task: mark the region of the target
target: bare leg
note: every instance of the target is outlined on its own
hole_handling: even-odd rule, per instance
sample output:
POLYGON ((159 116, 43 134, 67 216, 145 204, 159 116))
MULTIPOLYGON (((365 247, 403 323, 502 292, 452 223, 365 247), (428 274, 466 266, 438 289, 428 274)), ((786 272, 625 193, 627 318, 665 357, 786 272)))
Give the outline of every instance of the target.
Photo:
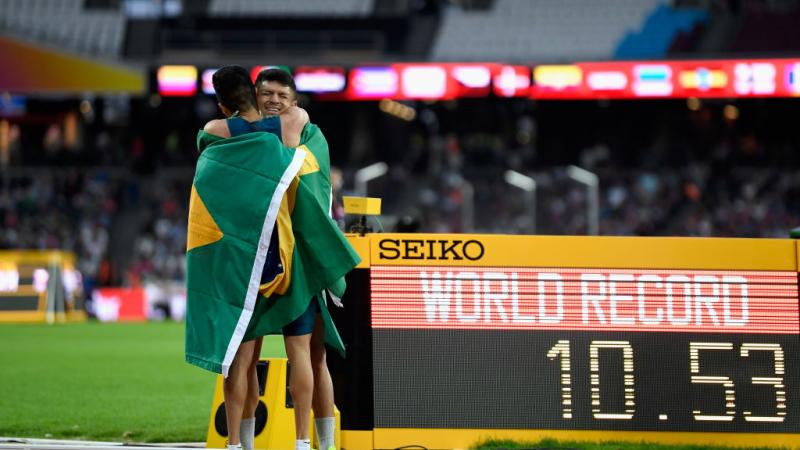
POLYGON ((263 341, 263 337, 259 337, 254 340, 254 346, 252 356, 248 370, 247 394, 242 413, 242 419, 251 418, 255 416, 255 412, 259 401, 259 391, 258 380, 256 372, 256 365, 260 358, 261 350, 263 341))
POLYGON ((255 341, 248 341, 241 344, 231 365, 228 376, 224 381, 224 395, 228 432, 228 443, 232 445, 240 444, 240 438, 239 434, 244 404, 246 399, 248 384, 248 370, 252 358, 252 354, 255 346, 255 341))
POLYGON ((334 395, 331 376, 326 361, 326 351, 324 343, 324 334, 325 330, 321 315, 318 314, 316 319, 314 328, 311 339, 311 361, 315 383, 314 384, 313 407, 315 418, 334 417, 334 395))
POLYGON ((310 348, 311 334, 297 336, 285 336, 284 339, 288 360, 291 365, 290 382, 290 390, 294 405, 296 432, 296 440, 309 440, 309 423, 314 384, 314 378, 310 358, 310 348))

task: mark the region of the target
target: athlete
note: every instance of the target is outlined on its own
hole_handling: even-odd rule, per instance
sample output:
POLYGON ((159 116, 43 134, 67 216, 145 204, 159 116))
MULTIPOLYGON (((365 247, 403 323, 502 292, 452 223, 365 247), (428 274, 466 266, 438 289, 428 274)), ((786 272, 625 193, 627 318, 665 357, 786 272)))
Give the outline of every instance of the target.
MULTIPOLYGON (((313 406, 315 428, 320 450, 335 449, 334 435, 335 427, 333 385, 326 361, 324 312, 328 318, 327 311, 320 310, 326 306, 323 293, 323 301, 311 301, 307 310, 296 320, 283 328, 284 341, 288 360, 291 365, 290 388, 294 404, 296 433, 296 450, 309 450, 309 424, 310 412, 313 406)), ((284 116, 297 107, 297 90, 292 75, 282 69, 266 69, 257 76, 255 85, 259 110, 265 117, 284 116)), ((309 149, 320 163, 321 173, 309 184, 330 214, 331 196, 329 157, 326 146, 314 146, 309 149)))
POLYGON ((218 70, 212 78, 218 100, 218 105, 227 119, 218 119, 209 121, 204 128, 205 132, 221 137, 229 137, 256 131, 262 131, 274 133, 279 136, 286 147, 295 147, 299 145, 301 132, 309 120, 307 112, 295 104, 283 109, 280 114, 269 114, 267 118, 262 115, 257 108, 252 86, 247 90, 246 86, 251 85, 249 75, 244 67, 236 66, 227 66, 218 70), (218 85, 223 94, 217 89, 218 85))
MULTIPOLYGON (((282 114, 264 118, 257 108, 254 88, 247 70, 239 66, 226 66, 216 71, 212 78, 219 106, 226 118, 209 121, 203 129, 206 133, 225 138, 232 137, 252 132, 269 132, 277 135, 287 147, 295 147, 299 145, 301 132, 308 121, 308 114, 302 109, 295 106, 282 110, 282 114)), ((224 383, 224 392, 228 431, 228 449, 254 450, 255 413, 259 396, 258 382, 255 367, 260 355, 263 336, 241 343, 224 383)), ((262 279, 262 283, 273 278, 277 271, 283 270, 276 258, 277 249, 277 232, 273 234, 262 279)))

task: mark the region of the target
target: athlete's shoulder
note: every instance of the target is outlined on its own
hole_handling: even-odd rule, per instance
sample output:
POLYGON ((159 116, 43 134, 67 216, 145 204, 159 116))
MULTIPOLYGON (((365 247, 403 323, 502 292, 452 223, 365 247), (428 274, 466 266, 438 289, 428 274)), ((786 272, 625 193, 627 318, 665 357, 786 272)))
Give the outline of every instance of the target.
POLYGON ((277 115, 275 116, 266 116, 261 118, 260 121, 262 123, 281 123, 281 116, 277 115))
POLYGON ((271 132, 280 132, 281 124, 282 126, 282 121, 280 116, 268 116, 260 119, 259 122, 260 128, 267 130, 271 132))
POLYGON ((206 133, 221 137, 226 137, 226 138, 231 136, 229 128, 226 119, 216 119, 208 122, 203 129, 206 133))

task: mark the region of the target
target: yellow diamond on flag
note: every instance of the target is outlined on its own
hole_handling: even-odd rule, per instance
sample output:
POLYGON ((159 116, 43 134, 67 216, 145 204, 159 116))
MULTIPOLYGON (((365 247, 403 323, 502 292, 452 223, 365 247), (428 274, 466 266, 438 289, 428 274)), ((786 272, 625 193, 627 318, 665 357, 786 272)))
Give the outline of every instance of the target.
POLYGON ((213 243, 219 241, 224 235, 223 233, 209 212, 193 185, 192 187, 189 206, 189 211, 187 241, 187 252, 195 248, 213 243))

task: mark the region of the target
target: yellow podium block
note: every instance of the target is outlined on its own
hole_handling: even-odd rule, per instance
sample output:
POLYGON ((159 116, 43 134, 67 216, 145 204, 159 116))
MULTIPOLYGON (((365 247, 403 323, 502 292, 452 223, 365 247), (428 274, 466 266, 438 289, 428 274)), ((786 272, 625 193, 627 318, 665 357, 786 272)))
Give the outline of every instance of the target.
POLYGON ((347 196, 343 196, 343 205, 345 213, 349 214, 372 215, 380 215, 381 209, 381 199, 378 198, 347 196))
MULTIPOLYGON (((256 412, 256 418, 254 448, 272 450, 292 450, 295 445, 295 423, 293 403, 289 392, 288 379, 290 367, 286 358, 269 358, 258 361, 256 369, 259 383, 259 402, 256 412)), ((224 403, 223 378, 220 374, 216 380, 216 384, 209 421, 206 448, 225 448, 228 434, 224 403)), ((339 409, 335 407, 335 441, 338 449, 341 444, 341 422, 339 409)), ((312 411, 309 431, 312 442, 312 448, 318 448, 314 428, 312 411)))

